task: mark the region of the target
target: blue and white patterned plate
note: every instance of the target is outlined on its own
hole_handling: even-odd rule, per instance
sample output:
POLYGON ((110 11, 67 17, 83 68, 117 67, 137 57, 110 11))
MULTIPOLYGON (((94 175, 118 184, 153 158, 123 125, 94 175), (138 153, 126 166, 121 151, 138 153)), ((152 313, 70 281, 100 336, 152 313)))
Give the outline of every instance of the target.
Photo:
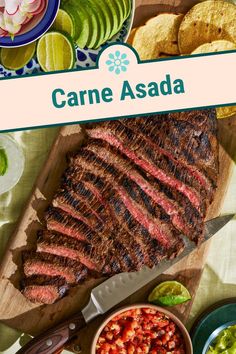
MULTIPOLYGON (((109 41, 96 50, 88 49, 81 49, 76 45, 76 68, 82 68, 91 67, 95 66, 98 54, 102 49, 105 46, 110 43, 118 42, 118 43, 126 41, 130 32, 132 25, 134 13, 134 0, 133 3, 133 7, 130 15, 128 19, 126 20, 118 34, 117 34, 109 41)), ((6 69, 0 64, 0 76, 6 77, 19 76, 38 73, 42 72, 42 71, 37 61, 36 56, 23 68, 19 70, 15 71, 11 71, 6 69)))

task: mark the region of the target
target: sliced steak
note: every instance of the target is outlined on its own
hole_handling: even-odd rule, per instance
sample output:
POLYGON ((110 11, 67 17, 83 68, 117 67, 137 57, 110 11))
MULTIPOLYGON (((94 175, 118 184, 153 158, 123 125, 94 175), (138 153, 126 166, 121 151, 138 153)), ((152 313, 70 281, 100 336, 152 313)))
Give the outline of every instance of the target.
POLYGON ((73 285, 78 284, 85 280, 88 275, 88 269, 81 264, 63 257, 59 257, 54 255, 45 253, 29 252, 27 251, 22 254, 23 258, 23 264, 24 274, 26 277, 30 277, 34 275, 46 276, 51 277, 61 277, 65 279, 68 284, 73 285))
POLYGON ((101 237, 98 236, 96 232, 87 225, 81 221, 74 218, 69 214, 65 212, 60 209, 53 207, 51 207, 46 211, 45 216, 48 230, 54 231, 69 236, 78 240, 87 242, 92 243, 96 243, 101 241, 101 237))
POLYGON ((99 246, 97 250, 90 244, 83 242, 77 240, 58 233, 51 232, 46 230, 40 230, 38 234, 37 247, 37 252, 50 253, 59 256, 65 257, 81 263, 91 270, 95 271, 100 272, 104 266, 106 261, 106 257, 104 257, 105 246, 103 246, 103 253, 101 248, 99 253, 99 246))
POLYGON ((171 246, 178 238, 178 232, 169 222, 169 217, 161 207, 156 204, 152 211, 153 215, 150 215, 142 199, 137 197, 135 201, 132 195, 132 191, 125 190, 124 185, 129 182, 120 180, 119 179, 119 174, 117 175, 117 171, 113 168, 113 175, 108 175, 107 170, 102 167, 95 166, 96 155, 95 155, 88 150, 86 153, 81 152, 78 156, 76 161, 78 162, 78 171, 82 167, 81 173, 85 169, 100 177, 105 182, 104 187, 104 192, 111 190, 113 195, 116 194, 118 198, 122 200, 123 203, 137 221, 146 228, 149 233, 160 242, 160 244, 167 248, 171 246), (114 178, 111 180, 111 176, 114 178))
POLYGON ((135 131, 135 135, 143 134, 160 148, 165 153, 170 154, 168 158, 174 158, 178 160, 178 163, 187 164, 190 169, 203 184, 215 187, 217 183, 218 167, 218 162, 217 153, 218 149, 217 132, 217 120, 215 110, 200 110, 198 111, 180 112, 163 115, 154 115, 143 118, 141 117, 134 119, 122 119, 120 122, 135 131))
MULTIPOLYGON (((169 119, 167 116, 164 120, 154 116, 146 121, 142 119, 138 119, 133 122, 129 119, 126 119, 119 121, 125 126, 132 130, 134 134, 140 134, 145 141, 149 144, 149 140, 154 147, 155 145, 155 150, 162 154, 172 161, 180 168, 184 169, 186 174, 188 174, 198 181, 200 192, 203 188, 206 193, 211 199, 215 188, 215 181, 208 177, 207 173, 205 170, 205 164, 199 162, 197 165, 193 163, 195 154, 192 148, 191 148, 199 137, 196 133, 192 124, 182 121, 180 122, 176 121, 172 117, 171 128, 170 127, 169 119)), ((202 149, 200 145, 198 149, 202 149)))
MULTIPOLYGON (((147 222, 147 215, 142 214, 139 207, 136 202, 131 199, 124 189, 120 190, 120 194, 117 196, 117 191, 113 189, 112 185, 110 184, 100 176, 98 176, 98 172, 94 167, 92 172, 89 171, 89 166, 94 166, 89 163, 86 166, 84 161, 83 166, 78 166, 71 178, 75 184, 78 180, 82 179, 96 187, 101 196, 105 199, 105 202, 110 209, 112 217, 117 220, 119 225, 127 230, 131 235, 131 240, 133 240, 133 246, 135 241, 139 243, 142 250, 142 247, 146 248, 145 256, 149 257, 151 250, 155 256, 155 262, 151 265, 156 264, 165 257, 169 257, 183 247, 182 239, 179 238, 178 233, 170 223, 169 227, 172 227, 173 234, 170 239, 167 237, 168 244, 163 245, 158 238, 160 231, 166 235, 166 231, 169 237, 170 229, 167 228, 168 223, 162 222, 155 224, 152 220, 153 230, 147 222), (84 172, 87 166, 89 172, 84 172), (131 214, 130 209, 131 209, 134 215, 131 214), (148 246, 149 252, 146 251, 148 246)), ((123 229, 119 232, 122 233, 123 229)))
POLYGON ((214 109, 181 113, 172 113, 165 115, 154 115, 147 118, 127 119, 112 122, 96 123, 87 127, 87 142, 78 152, 67 158, 69 166, 63 177, 61 185, 54 197, 51 205, 45 214, 45 222, 47 229, 39 232, 36 251, 22 252, 24 277, 22 293, 31 301, 48 304, 54 303, 66 293, 69 287, 79 284, 89 277, 108 276, 122 272, 139 271, 144 265, 152 267, 167 258, 174 258, 185 248, 184 235, 197 244, 203 239, 204 221, 207 209, 212 200, 216 186, 219 166, 218 160, 217 123, 214 109))
MULTIPOLYGON (((113 246, 113 242, 114 238, 119 238, 117 229, 114 224, 112 229, 109 230, 109 234, 102 233, 96 232, 90 229, 83 224, 81 229, 81 222, 75 219, 65 212, 59 210, 55 208, 51 208, 49 212, 46 213, 47 226, 49 230, 58 232, 66 235, 75 239, 89 242, 96 248, 96 252, 103 254, 109 253, 109 250, 112 250, 113 246), (85 235, 82 239, 81 235, 85 235), (113 236, 116 234, 118 236, 113 236)), ((123 262, 120 264, 120 260, 125 261, 128 257, 132 257, 130 254, 134 253, 133 248, 129 249, 125 249, 127 254, 125 260, 121 254, 116 256, 116 260, 120 265, 122 271, 127 271, 130 269, 131 263, 123 262)), ((140 269, 140 265, 139 261, 135 258, 132 264, 132 269, 136 270, 137 268, 140 269)), ((136 254, 132 256, 136 257, 136 254)), ((108 269, 106 266, 106 271, 108 269)))
MULTIPOLYGON (((74 168, 73 166, 68 168, 63 176, 63 186, 66 190, 67 187, 70 190, 74 190, 76 193, 76 198, 80 201, 84 203, 87 203, 88 207, 88 208, 102 223, 107 225, 107 227, 111 228, 113 223, 110 219, 110 215, 97 194, 97 190, 92 186, 86 183, 88 182, 84 181, 78 181, 76 184, 76 188, 75 186, 72 182, 70 178, 70 175, 74 173, 74 168), (83 192, 86 191, 86 194, 83 192)), ((72 156, 71 153, 70 156, 72 156)))
POLYGON ((23 279, 22 284, 22 292, 25 297, 33 303, 52 304, 60 299, 65 296, 69 288, 67 283, 64 278, 58 277, 38 276, 36 275, 23 279))
MULTIPOLYGON (((187 196, 193 205, 195 207, 201 211, 203 215, 205 215, 207 204, 207 200, 202 198, 196 186, 191 186, 186 183, 190 183, 189 176, 182 169, 178 169, 172 162, 163 155, 157 153, 153 148, 146 144, 144 140, 139 137, 134 140, 133 137, 133 133, 130 131, 119 122, 115 121, 114 124, 108 124, 100 127, 88 130, 88 135, 93 138, 105 140, 111 145, 118 149, 136 164, 162 182, 176 189, 180 192, 187 196)), ((191 184, 197 181, 195 180, 191 180, 191 184)))
MULTIPOLYGON (((201 242, 203 235, 203 221, 201 216, 197 210, 193 207, 187 198, 171 187, 165 186, 160 182, 148 176, 133 165, 132 161, 121 155, 106 143, 101 141, 91 140, 82 150, 80 153, 71 157, 71 164, 80 165, 81 154, 90 157, 92 153, 93 165, 104 169, 104 173, 108 174, 112 181, 115 179, 115 183, 121 183, 129 184, 129 179, 135 183, 133 187, 139 190, 141 200, 136 200, 143 204, 147 203, 147 210, 149 210, 150 201, 148 202, 148 198, 151 198, 152 202, 152 209, 160 206, 170 218, 175 227, 189 238, 197 243, 201 242)), ((167 221, 169 219, 165 216, 167 221)))
POLYGON ((88 206, 88 203, 86 203, 79 198, 77 193, 75 193, 69 186, 65 186, 59 189, 56 194, 52 202, 53 206, 62 210, 68 213, 75 218, 90 226, 93 230, 97 230, 102 231, 105 225, 99 217, 97 213, 93 212, 88 206))

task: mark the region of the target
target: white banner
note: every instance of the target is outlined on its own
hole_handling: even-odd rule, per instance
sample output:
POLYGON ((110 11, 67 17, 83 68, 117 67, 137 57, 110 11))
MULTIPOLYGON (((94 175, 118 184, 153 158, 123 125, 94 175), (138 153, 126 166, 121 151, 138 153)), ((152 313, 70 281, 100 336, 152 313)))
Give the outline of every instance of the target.
POLYGON ((124 116, 132 116, 149 113, 156 113, 222 105, 236 104, 235 84, 236 80, 236 52, 217 53, 190 57, 181 57, 148 62, 140 63, 135 52, 128 45, 116 44, 108 47, 102 52, 98 62, 98 67, 92 69, 54 73, 16 78, 0 79, 1 110, 0 131, 5 131, 60 124, 65 124, 109 118, 118 118, 124 116))

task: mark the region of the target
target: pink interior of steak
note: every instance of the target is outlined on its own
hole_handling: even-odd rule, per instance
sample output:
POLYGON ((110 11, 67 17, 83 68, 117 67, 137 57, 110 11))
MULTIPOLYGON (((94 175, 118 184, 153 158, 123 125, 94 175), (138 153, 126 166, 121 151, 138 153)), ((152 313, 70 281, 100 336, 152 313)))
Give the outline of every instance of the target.
POLYGON ((52 304, 60 298, 60 296, 57 289, 52 285, 47 285, 43 286, 37 285, 32 285, 24 288, 23 292, 24 296, 30 300, 31 301, 37 303, 52 304))
POLYGON ((53 277, 58 276, 64 277, 69 284, 73 284, 76 283, 76 277, 74 272, 73 269, 65 269, 65 268, 58 265, 49 264, 39 260, 29 261, 29 260, 24 263, 24 272, 26 276, 31 276, 35 274, 40 275, 44 275, 53 277))
MULTIPOLYGON (((94 124, 87 130, 89 138, 86 145, 75 155, 71 157, 63 182, 56 194, 49 209, 45 214, 46 229, 39 235, 35 252, 23 253, 23 267, 26 278, 22 292, 30 301, 51 304, 66 294, 68 287, 78 284, 89 276, 108 274, 110 275, 125 271, 137 271, 144 265, 151 267, 168 257, 175 257, 184 247, 183 239, 179 237, 180 231, 187 237, 198 244, 202 239, 204 225, 203 220, 207 207, 211 201, 217 172, 217 144, 214 130, 217 123, 214 110, 196 111, 196 135, 190 128, 190 124, 183 125, 183 130, 187 135, 181 141, 181 149, 175 149, 174 142, 180 129, 176 129, 178 122, 190 118, 194 128, 194 112, 178 114, 167 125, 163 117, 163 130, 159 135, 159 130, 147 122, 140 133, 141 121, 129 120, 94 124), (194 155, 199 157, 199 163, 189 164, 194 155), (172 144, 176 154, 171 153, 172 144), (204 165, 204 154, 207 161, 204 165), (172 135, 170 129, 175 129, 172 135), (165 148, 165 134, 167 147, 165 148)), ((156 122, 152 116, 153 125, 156 122)))
POLYGON ((147 161, 138 157, 135 152, 131 150, 125 146, 112 134, 103 130, 95 129, 88 132, 89 136, 93 138, 102 139, 108 141, 112 145, 119 149, 129 158, 146 171, 161 181, 175 188, 186 195, 197 209, 199 209, 201 204, 199 199, 197 193, 192 190, 185 185, 177 179, 170 178, 165 172, 159 169, 152 165, 147 161))
POLYGON ((84 265, 90 269, 96 271, 98 267, 95 263, 93 263, 91 259, 81 252, 65 246, 63 245, 52 244, 42 243, 38 243, 37 246, 37 251, 40 252, 44 252, 52 254, 59 256, 66 257, 76 261, 79 261, 84 265))

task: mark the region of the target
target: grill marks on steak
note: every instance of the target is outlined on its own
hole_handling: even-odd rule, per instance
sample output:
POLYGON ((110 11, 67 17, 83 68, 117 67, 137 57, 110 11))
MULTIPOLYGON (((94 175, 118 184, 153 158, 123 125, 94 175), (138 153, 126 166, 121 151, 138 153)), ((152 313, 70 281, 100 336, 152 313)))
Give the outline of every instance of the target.
MULTIPOLYGON (((40 252, 52 254, 59 256, 68 258, 81 263, 92 271, 101 272, 104 265, 107 260, 104 256, 104 252, 102 258, 102 252, 97 253, 102 250, 96 249, 90 244, 73 239, 61 234, 56 233, 45 230, 43 230, 38 233, 37 248, 37 252, 40 252)), ((103 244, 103 252, 105 251, 103 244)))
MULTIPOLYGON (((161 210, 163 209, 167 215, 162 214, 165 219, 169 221, 167 214, 175 227, 192 240, 199 242, 202 238, 203 234, 203 221, 198 211, 194 208, 186 197, 174 189, 164 185, 161 183, 146 175, 134 166, 126 157, 119 154, 105 142, 97 141, 91 139, 83 149, 80 154, 76 155, 72 160, 76 165, 80 164, 80 158, 81 154, 87 156, 92 153, 93 165, 104 168, 104 173, 109 174, 112 180, 115 178, 116 183, 125 183, 125 185, 130 184, 130 180, 134 182, 133 187, 139 190, 140 198, 135 200, 144 205, 147 210, 155 208, 159 205, 161 210), (151 202, 153 206, 149 206, 151 202)), ((128 189, 128 193, 132 191, 131 185, 128 189)))
POLYGON ((59 299, 65 296, 69 288, 68 284, 64 278, 60 277, 55 277, 41 276, 36 275, 23 279, 22 284, 22 292, 25 297, 32 302, 36 303, 53 304, 59 299))
POLYGON ((43 253, 37 253, 33 251, 23 253, 23 268, 25 277, 30 277, 34 275, 42 276, 55 277, 61 277, 65 279, 68 284, 73 285, 81 283, 88 275, 88 270, 84 266, 77 262, 63 257, 56 256, 51 254, 43 253))
MULTIPOLYGON (((104 223, 98 216, 99 210, 95 212, 89 208, 88 208, 87 204, 82 201, 74 191, 74 190, 66 186, 59 190, 56 195, 52 202, 53 206, 62 210, 66 212, 72 216, 72 217, 81 221, 89 226, 94 230, 102 231, 106 225, 104 223)), ((100 209, 99 205, 97 209, 100 209)))
POLYGON ((149 116, 144 119, 143 117, 136 118, 132 123, 130 119, 122 119, 121 123, 133 130, 137 134, 142 134, 155 143, 157 147, 162 148, 164 153, 170 153, 178 162, 183 164, 187 163, 194 173, 196 178, 208 187, 212 185, 211 189, 216 187, 218 171, 218 160, 215 155, 218 148, 217 133, 217 122, 215 110, 203 110, 201 111, 193 111, 181 113, 171 113, 167 115, 149 116))
POLYGON ((61 233, 78 240, 81 241, 96 243, 101 241, 101 239, 94 230, 81 221, 77 220, 67 213, 59 209, 51 206, 45 214, 45 218, 47 223, 48 230, 55 231, 61 233))
MULTIPOLYGON (((108 205, 113 219, 118 221, 118 225, 123 225, 124 229, 136 237, 132 238, 132 249, 134 248, 135 242, 139 244, 140 248, 145 250, 144 253, 146 257, 145 264, 151 265, 159 263, 163 258, 171 256, 174 253, 178 253, 183 246, 182 240, 178 238, 176 230, 172 229, 176 236, 176 238, 172 237, 167 248, 157 239, 156 235, 151 235, 148 229, 143 224, 141 219, 141 223, 137 221, 130 211, 126 206, 123 201, 117 193, 117 191, 113 189, 112 185, 101 176, 101 171, 93 167, 91 172, 89 169, 93 165, 85 160, 83 164, 79 165, 71 177, 75 184, 78 179, 82 179, 96 187, 101 196, 102 196, 108 201, 108 205), (155 255, 155 259, 147 260, 147 259, 153 252, 155 255), (88 168, 88 172, 84 171, 88 168)), ((117 238, 123 234, 123 230, 120 230, 119 235, 116 235, 117 238)), ((167 223, 163 223, 162 228, 167 227, 167 223)), ((155 230, 151 230, 153 234, 155 230)))
POLYGON ((162 182, 176 189, 188 197, 191 202, 194 206, 205 214, 206 205, 202 201, 198 191, 190 186, 186 184, 185 177, 180 169, 179 171, 176 166, 172 165, 170 161, 162 156, 158 156, 155 151, 151 148, 139 137, 134 143, 132 142, 133 134, 128 132, 127 128, 122 126, 121 123, 115 121, 116 125, 108 125, 109 122, 105 125, 88 130, 88 135, 93 138, 107 141, 111 145, 115 147, 123 153, 136 164, 162 182))
MULTIPOLYGON (((78 167, 78 171, 81 165, 82 167, 81 173, 85 170, 89 171, 100 177, 104 185, 102 190, 102 194, 107 193, 112 196, 114 195, 121 200, 137 222, 147 229, 147 230, 153 238, 157 238, 161 245, 167 248, 171 246, 176 240, 174 236, 178 234, 169 222, 169 217, 161 207, 157 205, 153 208, 152 212, 154 217, 153 219, 144 204, 143 200, 137 194, 136 201, 133 197, 131 188, 127 188, 128 181, 126 180, 126 190, 124 187, 125 181, 119 178, 119 172, 111 165, 109 165, 101 160, 92 152, 88 150, 83 150, 74 161, 78 167), (95 162, 100 161, 100 165, 95 162), (104 165, 102 167, 102 161, 104 165), (108 172, 110 168, 110 173, 108 172)), ((109 196, 105 198, 109 200, 109 196)))
MULTIPOLYGON (((151 266, 149 259, 150 250, 149 250, 147 245, 139 235, 140 229, 130 213, 125 208, 124 204, 120 203, 120 210, 123 206, 123 213, 117 214, 117 198, 112 198, 112 192, 111 195, 105 192, 105 184, 101 179, 92 173, 80 171, 80 175, 78 169, 74 169, 70 176, 70 184, 76 188, 79 179, 83 178, 87 185, 94 189, 96 196, 107 210, 108 213, 113 222, 111 226, 110 231, 114 230, 113 235, 114 239, 113 244, 113 250, 111 253, 110 266, 106 265, 104 272, 107 273, 112 273, 109 269, 118 268, 123 271, 127 271, 130 269, 135 270, 140 269, 142 265, 147 263, 151 266), (131 236, 136 232, 136 236, 135 239, 131 236), (130 261, 132 258, 132 268, 130 261), (120 252, 116 252, 118 248, 120 252)), ((157 240, 155 244, 158 244, 157 240)), ((154 243, 153 241, 152 248, 154 243)))
POLYGON ((82 282, 90 276, 112 275, 121 272, 139 270, 144 265, 152 267, 166 258, 176 257, 184 248, 184 242, 180 234, 186 236, 197 244, 203 239, 204 221, 206 209, 211 201, 217 182, 218 166, 217 153, 218 145, 216 136, 217 130, 215 112, 211 110, 200 111, 151 116, 147 118, 127 119, 90 125, 87 130, 88 140, 78 153, 71 155, 68 159, 69 166, 65 172, 61 185, 54 197, 51 206, 45 213, 46 230, 39 232, 36 251, 23 253, 23 267, 25 279, 22 284, 22 292, 30 301, 50 304, 64 296, 68 288, 82 282))
POLYGON ((151 142, 155 146, 155 150, 164 155, 178 166, 184 169, 185 173, 188 174, 198 181, 199 185, 199 190, 205 192, 208 196, 212 196, 214 187, 214 182, 207 175, 204 169, 202 170, 197 169, 193 163, 195 158, 192 152, 191 146, 189 146, 189 141, 192 145, 195 138, 196 131, 190 123, 182 121, 176 121, 172 117, 172 130, 165 118, 164 120, 157 117, 150 117, 148 120, 136 119, 133 124, 130 119, 122 119, 120 123, 132 130, 134 134, 140 134, 147 143, 151 142), (184 150, 186 154, 182 154, 184 150))

